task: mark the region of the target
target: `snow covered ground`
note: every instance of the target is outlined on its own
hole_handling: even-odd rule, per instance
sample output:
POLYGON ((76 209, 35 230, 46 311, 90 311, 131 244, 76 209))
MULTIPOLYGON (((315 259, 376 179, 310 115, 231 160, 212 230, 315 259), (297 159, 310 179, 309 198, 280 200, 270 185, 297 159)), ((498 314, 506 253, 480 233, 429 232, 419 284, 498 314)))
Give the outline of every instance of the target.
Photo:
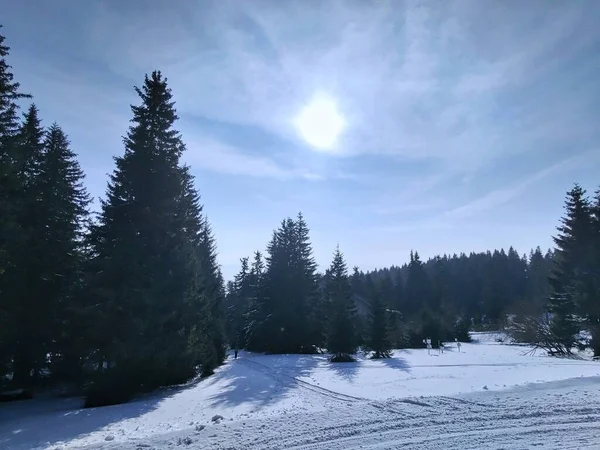
POLYGON ((128 404, 94 409, 79 409, 79 400, 39 399, 0 405, 0 449, 25 449, 38 448, 61 449, 84 448, 129 449, 185 447, 199 449, 389 449, 406 447, 413 449, 525 449, 541 447, 545 449, 600 449, 600 363, 587 360, 568 360, 528 354, 529 347, 501 345, 490 334, 477 334, 478 343, 463 344, 460 354, 455 345, 442 354, 435 350, 398 350, 390 360, 375 361, 362 359, 355 363, 329 364, 324 356, 270 355, 240 354, 239 360, 229 360, 214 376, 190 386, 162 391, 128 404), (211 421, 215 415, 223 416, 222 420, 211 421))

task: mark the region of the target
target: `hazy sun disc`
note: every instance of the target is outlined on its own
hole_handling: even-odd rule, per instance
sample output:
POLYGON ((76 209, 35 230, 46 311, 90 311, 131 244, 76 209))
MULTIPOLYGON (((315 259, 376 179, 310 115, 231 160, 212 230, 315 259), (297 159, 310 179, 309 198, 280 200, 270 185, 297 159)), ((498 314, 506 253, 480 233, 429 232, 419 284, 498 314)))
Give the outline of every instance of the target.
POLYGON ((294 123, 299 133, 306 142, 317 149, 328 150, 334 148, 338 137, 343 130, 345 125, 344 119, 338 111, 335 102, 330 97, 320 95, 315 97, 303 108, 295 119, 294 123))

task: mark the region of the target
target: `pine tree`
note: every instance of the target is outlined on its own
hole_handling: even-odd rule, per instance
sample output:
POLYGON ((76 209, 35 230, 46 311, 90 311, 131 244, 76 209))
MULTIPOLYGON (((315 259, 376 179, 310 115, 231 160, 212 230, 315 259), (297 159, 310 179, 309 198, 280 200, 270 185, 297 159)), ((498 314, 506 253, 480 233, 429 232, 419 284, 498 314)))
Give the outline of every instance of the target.
POLYGON ((567 193, 567 199, 565 203, 566 215, 561 219, 562 225, 558 227, 558 234, 553 239, 556 245, 555 258, 555 266, 550 280, 552 291, 548 304, 549 310, 553 315, 551 330, 556 340, 568 354, 576 341, 575 336, 580 328, 579 322, 578 305, 580 301, 580 288, 585 270, 585 266, 589 260, 589 238, 591 234, 590 207, 584 191, 578 184, 567 193))
POLYGON ((301 214, 299 214, 296 221, 290 218, 283 220, 279 228, 274 231, 272 238, 267 247, 266 268, 262 280, 260 292, 249 318, 251 325, 249 332, 253 335, 248 347, 253 350, 277 353, 313 353, 321 340, 318 309, 319 305, 316 264, 312 255, 308 228, 301 214))
POLYGON ((228 333, 230 346, 234 349, 239 349, 245 347, 245 316, 248 312, 251 295, 251 276, 248 256, 241 259, 241 269, 235 277, 229 292, 228 299, 227 309, 229 329, 228 333))
POLYGON ((590 244, 589 248, 590 254, 590 260, 587 277, 588 280, 586 293, 582 307, 586 319, 592 336, 592 340, 591 344, 594 352, 594 356, 600 356, 600 186, 596 192, 591 207, 591 223, 592 221, 590 244))
POLYGON ((11 257, 12 262, 10 270, 6 270, 6 294, 13 306, 13 318, 18 325, 14 338, 14 383, 21 385, 33 385, 41 369, 45 366, 51 338, 47 319, 51 311, 51 307, 45 298, 46 292, 44 280, 45 268, 49 263, 44 253, 43 240, 47 230, 44 207, 41 203, 40 168, 44 150, 44 133, 36 106, 32 104, 24 115, 24 119, 15 139, 15 162, 16 172, 21 188, 17 197, 19 204, 14 210, 21 232, 18 243, 18 250, 11 257))
POLYGON ((370 298, 370 315, 368 345, 368 349, 374 352, 372 358, 376 359, 383 358, 389 358, 391 355, 391 345, 389 335, 389 329, 387 319, 387 309, 383 300, 383 292, 384 288, 381 282, 375 288, 370 298))
POLYGON ((22 181, 18 175, 17 160, 17 148, 15 140, 19 127, 18 112, 19 108, 18 103, 20 99, 31 98, 26 94, 20 92, 20 85, 16 82, 6 59, 9 54, 10 48, 4 44, 5 37, 0 34, 0 380, 5 380, 3 375, 11 370, 15 329, 18 323, 15 314, 15 295, 10 286, 12 275, 6 274, 13 266, 14 262, 13 258, 20 253, 20 244, 23 238, 23 232, 18 220, 18 210, 21 206, 22 186, 22 181))
POLYGON ((40 200, 38 208, 42 211, 44 233, 36 238, 42 243, 41 252, 43 256, 41 274, 43 290, 45 294, 43 300, 43 310, 46 314, 45 326, 48 342, 48 350, 54 355, 52 359, 52 375, 56 378, 72 380, 79 375, 83 346, 81 341, 84 331, 78 322, 76 312, 82 292, 82 272, 85 255, 83 240, 88 218, 88 206, 91 200, 83 184, 84 175, 74 153, 70 148, 68 138, 57 124, 53 124, 47 132, 44 142, 44 150, 39 167, 39 190, 40 200))
POLYGON ((244 348, 253 349, 260 348, 261 344, 260 328, 261 315, 264 311, 260 309, 264 304, 264 276, 265 268, 262 253, 256 250, 251 268, 249 285, 250 287, 250 297, 247 305, 247 309, 244 316, 244 348))
POLYGON ((296 266, 294 277, 296 282, 295 294, 296 298, 296 311, 302 311, 292 323, 297 327, 298 345, 299 351, 303 353, 313 353, 315 346, 319 347, 324 343, 325 335, 325 324, 322 314, 321 298, 318 294, 318 290, 316 274, 316 265, 310 240, 308 226, 301 212, 299 212, 293 224, 295 237, 292 251, 296 266))
POLYGON ((216 264, 214 242, 208 223, 202 216, 198 197, 188 168, 179 164, 185 147, 178 132, 173 127, 177 119, 171 92, 160 72, 153 72, 136 91, 141 100, 140 106, 132 106, 133 122, 125 139, 125 155, 115 158, 116 168, 110 179, 106 200, 101 201, 102 211, 91 233, 92 259, 90 265, 89 295, 93 300, 88 314, 93 318, 89 340, 98 365, 106 368, 88 396, 88 405, 121 402, 137 391, 184 381, 192 375, 198 365, 204 373, 210 373, 224 355, 221 318, 222 277, 216 264))
POLYGON ((198 356, 202 366, 202 372, 204 376, 211 375, 216 367, 222 363, 226 355, 226 348, 224 324, 225 319, 224 306, 224 284, 221 272, 217 262, 216 243, 210 226, 206 218, 201 219, 200 240, 196 253, 196 259, 199 264, 201 273, 201 289, 195 295, 201 295, 207 307, 206 309, 198 309, 203 311, 203 315, 199 318, 202 325, 200 328, 196 327, 197 340, 201 341, 204 337, 208 338, 202 352, 198 356))
POLYGON ((431 292, 429 278, 417 251, 413 253, 411 250, 406 287, 407 306, 406 311, 408 315, 416 313, 421 307, 429 305, 431 297, 431 292))
POLYGON ((550 295, 550 286, 549 281, 550 265, 551 261, 543 254, 539 246, 533 251, 531 251, 527 267, 527 286, 526 290, 527 294, 527 312, 532 312, 539 314, 546 307, 546 303, 550 295))
POLYGON ((334 362, 352 361, 357 348, 357 338, 355 328, 356 314, 356 310, 347 271, 347 267, 342 254, 338 247, 335 252, 333 260, 329 270, 329 275, 327 278, 327 299, 330 311, 329 320, 329 331, 327 344, 329 352, 333 355, 331 360, 334 362))

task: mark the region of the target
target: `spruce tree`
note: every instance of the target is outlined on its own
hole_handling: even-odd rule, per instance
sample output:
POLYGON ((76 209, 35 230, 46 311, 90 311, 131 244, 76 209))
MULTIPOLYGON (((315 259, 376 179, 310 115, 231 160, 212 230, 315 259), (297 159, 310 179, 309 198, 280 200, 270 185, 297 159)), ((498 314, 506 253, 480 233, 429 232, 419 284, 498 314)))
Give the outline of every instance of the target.
POLYGON ((47 232, 45 212, 42 203, 40 183, 40 167, 44 150, 44 133, 36 106, 32 104, 24 115, 23 121, 15 138, 15 160, 16 174, 19 180, 20 190, 16 197, 19 203, 15 208, 16 216, 21 233, 18 239, 18 250, 11 257, 11 267, 6 272, 6 294, 13 307, 13 317, 18 326, 15 330, 14 341, 14 383, 21 385, 30 385, 35 382, 40 371, 46 364, 47 355, 51 345, 50 325, 48 318, 52 310, 51 306, 46 300, 45 269, 51 262, 47 261, 44 246, 44 238, 47 232))
POLYGON ((192 375, 198 365, 204 373, 210 373, 224 353, 219 320, 223 290, 222 281, 215 259, 214 241, 206 220, 202 218, 199 200, 188 168, 179 164, 185 147, 179 133, 174 128, 177 117, 171 92, 159 71, 145 77, 143 88, 135 88, 142 104, 132 107, 132 125, 124 139, 125 151, 123 156, 115 158, 116 168, 110 179, 106 199, 101 202, 102 211, 91 233, 92 258, 89 270, 89 294, 93 300, 89 312, 93 319, 89 338, 99 366, 106 368, 88 396, 88 405, 121 402, 138 391, 184 381, 192 375))
POLYGON ((586 293, 582 307, 592 336, 592 340, 591 344, 594 352, 594 356, 600 356, 600 187, 596 191, 591 206, 591 219, 592 225, 589 249, 590 253, 590 259, 586 287, 586 293))
POLYGON ((539 246, 533 251, 531 251, 527 267, 527 301, 526 312, 530 313, 539 314, 545 309, 550 293, 549 277, 551 262, 542 252, 539 246))
POLYGON ((423 263, 420 258, 418 252, 410 252, 410 262, 408 266, 408 270, 406 286, 406 313, 409 317, 414 315, 423 307, 429 306, 431 299, 431 290, 429 277, 425 270, 423 263))
POLYGON ((384 284, 381 281, 373 290, 370 300, 370 314, 368 344, 368 349, 373 352, 372 358, 376 359, 383 358, 389 358, 391 355, 391 344, 389 336, 389 328, 387 318, 387 309, 383 299, 384 284))
POLYGON ((39 169, 39 185, 40 204, 38 208, 43 212, 43 225, 46 233, 39 237, 43 247, 43 256, 41 277, 44 291, 44 309, 47 313, 46 324, 50 344, 48 349, 53 355, 51 368, 53 377, 65 380, 73 381, 79 377, 84 348, 82 340, 84 330, 77 319, 77 312, 82 294, 82 273, 85 256, 84 241, 84 234, 87 228, 88 208, 91 200, 83 184, 84 175, 74 153, 70 148, 68 138, 57 124, 53 124, 47 132, 44 142, 44 150, 39 169))
POLYGON ((331 362, 337 362, 352 361, 357 349, 357 339, 355 327, 356 317, 356 310, 347 271, 347 267, 342 254, 337 246, 329 271, 326 290, 329 309, 329 330, 327 343, 327 347, 332 356, 331 362))
POLYGON ((282 221, 280 227, 274 231, 272 238, 267 247, 266 267, 261 282, 260 292, 249 315, 249 349, 277 353, 312 353, 322 340, 321 335, 321 316, 316 313, 319 309, 319 302, 316 267, 309 238, 309 229, 300 213, 296 220, 289 218, 282 221))
POLYGON ((589 238, 591 234, 590 206, 583 189, 577 184, 568 192, 565 204, 566 215, 561 219, 562 224, 558 228, 558 233, 553 239, 556 245, 555 256, 555 264, 550 281, 552 292, 548 304, 549 311, 553 314, 551 329, 557 343, 562 346, 565 352, 570 353, 580 328, 580 319, 578 308, 580 301, 580 291, 586 269, 586 265, 589 260, 589 238))
POLYGON ((264 277, 265 267, 263 257, 261 251, 255 251, 254 258, 251 266, 249 283, 250 289, 250 296, 248 300, 247 307, 244 316, 244 334, 243 347, 251 349, 259 347, 260 333, 257 324, 260 320, 261 307, 263 299, 264 285, 264 277))
POLYGON ((248 257, 241 258, 241 269, 235 277, 229 292, 227 308, 229 331, 229 344, 234 349, 239 349, 245 347, 245 316, 249 308, 251 293, 251 276, 248 257))
POLYGON ((14 258, 21 250, 21 244, 24 234, 18 219, 18 211, 21 206, 22 190, 22 179, 18 176, 17 159, 17 148, 15 140, 19 126, 18 113, 19 107, 17 102, 30 96, 21 92, 19 83, 15 82, 11 68, 6 59, 9 54, 10 48, 5 45, 5 37, 0 33, 0 380, 5 380, 3 375, 12 370, 12 353, 14 349, 14 338, 18 322, 15 313, 16 301, 11 279, 14 275, 9 273, 14 265, 14 258))
POLYGON ((296 311, 303 311, 292 322, 297 330, 298 350, 303 353, 312 353, 315 346, 323 346, 325 335, 325 324, 322 312, 321 298, 318 294, 318 290, 316 274, 316 265, 310 240, 308 226, 301 212, 299 212, 293 224, 295 237, 292 250, 294 256, 292 260, 296 263, 294 278, 296 282, 295 294, 296 311))

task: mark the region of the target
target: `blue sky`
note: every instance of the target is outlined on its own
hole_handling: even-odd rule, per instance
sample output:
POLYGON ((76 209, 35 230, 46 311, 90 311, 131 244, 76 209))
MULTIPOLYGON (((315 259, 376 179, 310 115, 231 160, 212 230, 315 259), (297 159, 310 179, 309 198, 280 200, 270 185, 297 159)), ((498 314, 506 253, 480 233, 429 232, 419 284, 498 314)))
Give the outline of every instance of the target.
POLYGON ((160 68, 169 80, 181 119, 179 125, 188 149, 184 160, 190 164, 218 241, 220 260, 227 278, 237 271, 239 258, 263 247, 282 218, 303 211, 311 229, 317 262, 324 268, 338 242, 349 263, 365 269, 405 263, 412 248, 426 258, 439 253, 479 251, 513 245, 522 253, 538 245, 548 248, 562 210, 564 194, 576 180, 591 191, 600 183, 600 26, 600 5, 595 0, 562 2, 457 0, 440 2, 382 1, 141 1, 62 0, 58 2, 1 0, 3 32, 11 49, 10 63, 24 90, 33 94, 46 126, 56 120, 66 131, 87 175, 87 186, 94 197, 103 197, 113 156, 123 153, 121 141, 131 116, 129 105, 137 100, 132 86, 142 84, 144 73, 160 68), (346 125, 333 151, 315 149, 302 139, 293 121, 316 94, 333 99, 346 125))

